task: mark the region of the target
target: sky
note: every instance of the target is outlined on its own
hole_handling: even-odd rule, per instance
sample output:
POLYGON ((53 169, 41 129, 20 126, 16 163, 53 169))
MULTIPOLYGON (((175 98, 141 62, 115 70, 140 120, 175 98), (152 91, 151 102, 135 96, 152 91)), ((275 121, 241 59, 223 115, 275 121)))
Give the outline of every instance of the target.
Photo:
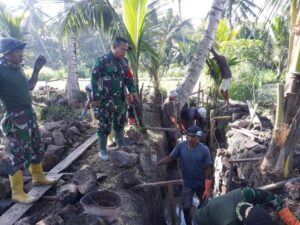
MULTIPOLYGON (((203 18, 205 18, 211 7, 213 0, 181 0, 182 16, 183 19, 191 19, 192 24, 194 24, 194 26, 198 26, 203 18)), ((39 5, 47 14, 51 16, 55 16, 62 8, 64 6, 63 1, 64 0, 37 0, 39 5)), ((1 3, 9 7, 14 7, 22 2, 22 0, 0 0, 1 3)), ((172 7, 174 11, 178 13, 178 0, 168 0, 171 2, 170 7, 172 7)), ((262 6, 265 1, 266 0, 254 0, 254 1, 257 5, 262 6)), ((110 0, 111 2, 114 0, 110 0)))
MULTIPOLYGON (((180 0, 182 1, 181 5, 182 9, 182 15, 183 19, 191 19, 192 23, 196 25, 197 24, 199 24, 201 19, 206 17, 207 14, 211 6, 212 2, 212 0, 180 0)), ((63 6, 63 3, 58 3, 58 0, 38 0, 38 5, 42 7, 45 12, 50 15, 52 16, 56 15, 63 6)), ((8 7, 15 7, 23 1, 21 0, 0 0, 0 2, 8 7)), ((178 5, 177 0, 172 0, 171 7, 175 10, 173 11, 178 12, 178 5)))

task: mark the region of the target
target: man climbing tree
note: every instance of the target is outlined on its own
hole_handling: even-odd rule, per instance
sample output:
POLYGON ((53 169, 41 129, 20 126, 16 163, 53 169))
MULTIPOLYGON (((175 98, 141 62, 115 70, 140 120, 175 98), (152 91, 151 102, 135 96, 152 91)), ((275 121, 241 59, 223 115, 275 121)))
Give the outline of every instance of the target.
POLYGON ((222 78, 222 82, 220 87, 220 91, 224 99, 224 106, 222 107, 226 107, 230 105, 229 102, 229 88, 232 76, 232 74, 228 64, 225 57, 217 52, 214 48, 211 48, 211 51, 213 55, 215 60, 218 65, 222 78))

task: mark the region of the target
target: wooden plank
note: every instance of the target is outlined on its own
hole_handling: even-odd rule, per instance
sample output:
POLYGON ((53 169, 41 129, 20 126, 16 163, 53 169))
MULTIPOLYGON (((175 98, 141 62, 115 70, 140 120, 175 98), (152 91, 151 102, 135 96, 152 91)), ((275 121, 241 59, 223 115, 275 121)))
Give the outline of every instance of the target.
MULTIPOLYGON (((16 222, 31 208, 33 204, 24 204, 16 203, 6 211, 0 218, 0 224, 3 225, 12 225, 16 222)), ((31 195, 38 199, 39 199, 53 186, 49 185, 47 186, 39 186, 32 188, 30 192, 28 193, 31 195)), ((60 174, 56 175, 50 175, 47 177, 55 179, 60 179, 63 175, 64 174, 60 174)))
MULTIPOLYGON (((77 148, 67 157, 50 170, 48 175, 47 176, 47 177, 55 179, 59 179, 65 174, 58 174, 62 171, 68 167, 88 149, 97 139, 97 135, 95 134, 92 136, 81 145, 77 148)), ((17 221, 31 208, 34 203, 32 204, 24 204, 16 203, 9 209, 0 217, 0 225, 12 225, 17 221)), ((47 186, 41 186, 33 187, 29 193, 31 195, 39 199, 53 186, 51 185, 47 186)))

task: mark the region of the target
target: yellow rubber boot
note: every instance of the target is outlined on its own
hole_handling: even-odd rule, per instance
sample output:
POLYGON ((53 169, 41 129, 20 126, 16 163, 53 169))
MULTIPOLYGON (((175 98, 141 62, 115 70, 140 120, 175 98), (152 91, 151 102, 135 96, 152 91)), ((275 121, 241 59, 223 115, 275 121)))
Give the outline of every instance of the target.
POLYGON ((9 176, 12 194, 12 201, 25 204, 30 204, 36 201, 37 201, 37 199, 30 195, 24 192, 23 185, 23 172, 20 170, 18 170, 13 176, 9 176))
POLYGON ((113 135, 111 131, 110 134, 108 135, 108 139, 112 144, 114 142, 113 137, 113 135))
POLYGON ((95 117, 93 109, 91 107, 90 112, 92 119, 92 125, 98 125, 98 122, 95 117))
POLYGON ((51 179, 49 179, 44 175, 42 165, 41 163, 35 164, 31 163, 29 167, 30 174, 32 175, 32 184, 38 186, 47 185, 51 185, 56 183, 58 181, 51 179))

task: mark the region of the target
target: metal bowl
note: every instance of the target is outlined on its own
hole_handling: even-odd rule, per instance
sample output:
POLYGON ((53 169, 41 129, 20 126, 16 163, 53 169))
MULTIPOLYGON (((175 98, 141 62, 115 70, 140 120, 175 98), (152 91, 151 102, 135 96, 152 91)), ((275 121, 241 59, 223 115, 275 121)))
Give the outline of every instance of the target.
POLYGON ((84 208, 86 214, 87 213, 88 214, 100 216, 109 219, 113 219, 116 215, 118 211, 118 208, 122 205, 122 201, 120 197, 117 193, 109 191, 94 191, 85 195, 81 198, 80 202, 84 208))

